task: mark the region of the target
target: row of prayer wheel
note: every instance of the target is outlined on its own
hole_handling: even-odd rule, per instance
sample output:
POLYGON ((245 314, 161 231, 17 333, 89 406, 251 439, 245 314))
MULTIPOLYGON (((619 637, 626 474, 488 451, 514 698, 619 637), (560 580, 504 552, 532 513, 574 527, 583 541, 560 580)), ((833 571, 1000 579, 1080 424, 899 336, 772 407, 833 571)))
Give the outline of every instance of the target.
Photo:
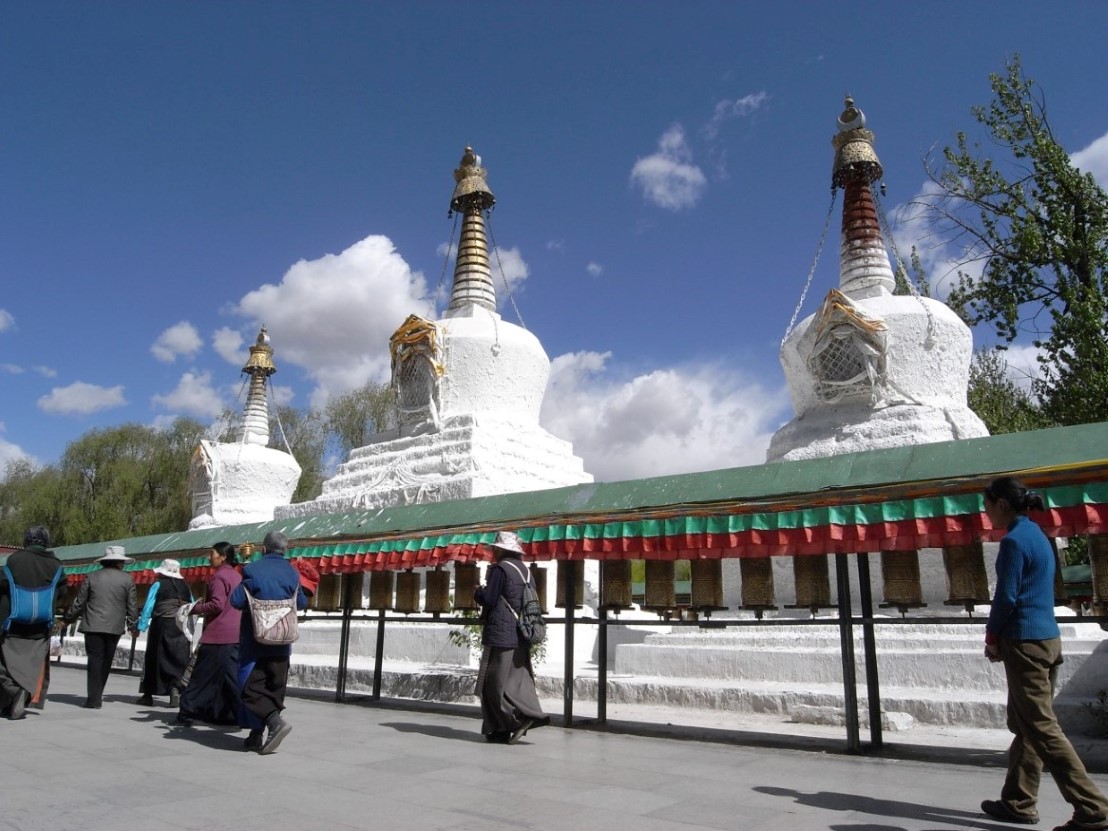
MULTIPOLYGON (((425 571, 425 585, 419 571, 370 572, 368 609, 378 611, 393 611, 404 614, 424 612, 437 615, 457 611, 474 610, 479 607, 473 596, 479 580, 478 566, 474 564, 455 564, 453 568, 454 580, 453 599, 451 599, 451 572, 440 568, 425 571), (422 610, 420 606, 421 585, 425 595, 422 610)), ((337 611, 342 609, 342 582, 339 575, 323 575, 310 608, 317 611, 337 611)), ((584 561, 557 561, 557 608, 565 608, 566 570, 573 568, 576 573, 575 607, 583 606, 584 590, 584 561)), ((532 563, 530 569, 544 614, 548 611, 546 601, 547 569, 532 563)), ((352 589, 356 606, 360 606, 365 575, 360 573, 340 576, 353 582, 352 589)))

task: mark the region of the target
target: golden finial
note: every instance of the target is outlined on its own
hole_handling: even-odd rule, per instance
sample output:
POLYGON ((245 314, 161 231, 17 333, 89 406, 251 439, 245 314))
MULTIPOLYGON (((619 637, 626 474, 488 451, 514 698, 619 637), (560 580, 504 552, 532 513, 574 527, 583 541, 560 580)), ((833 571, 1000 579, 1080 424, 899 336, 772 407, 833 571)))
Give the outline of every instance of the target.
POLYGON ((467 209, 487 210, 495 204, 495 197, 487 185, 485 169, 481 165, 481 157, 475 154, 471 146, 467 146, 461 159, 459 167, 454 172, 456 186, 450 204, 450 210, 463 212, 467 209))
POLYGON ((260 375, 267 377, 277 372, 272 358, 273 350, 269 343, 269 337, 265 326, 263 325, 257 337, 255 344, 250 347, 250 355, 241 372, 254 376, 260 375))
POLYGON ((856 106, 853 98, 849 94, 845 97, 844 108, 837 121, 838 130, 832 140, 836 152, 833 167, 833 187, 844 187, 848 181, 860 180, 870 183, 882 177, 883 170, 873 146, 874 134, 865 127, 866 121, 864 113, 856 106))

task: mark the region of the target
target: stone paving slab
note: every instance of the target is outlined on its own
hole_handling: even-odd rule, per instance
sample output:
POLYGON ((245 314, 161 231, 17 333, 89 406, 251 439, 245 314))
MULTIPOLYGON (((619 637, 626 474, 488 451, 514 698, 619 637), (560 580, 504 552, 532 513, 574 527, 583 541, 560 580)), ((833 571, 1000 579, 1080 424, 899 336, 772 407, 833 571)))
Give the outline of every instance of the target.
MULTIPOLYGON (((48 707, 16 723, 0 719, 0 828, 4 831, 170 831, 226 828, 241 831, 388 829, 502 831, 534 828, 546 831, 720 829, 747 831, 945 831, 952 828, 997 831, 1010 827, 979 814, 980 799, 997 795, 1003 775, 1003 748, 961 747, 951 734, 943 746, 890 746, 888 754, 860 756, 834 752, 834 742, 751 731, 656 731, 651 735, 553 727, 533 731, 516 746, 489 745, 482 740, 475 711, 463 708, 405 709, 392 705, 338 705, 319 695, 289 697, 287 717, 295 728, 278 753, 265 757, 242 750, 243 732, 222 728, 172 726, 173 710, 135 705, 137 678, 113 674, 102 710, 83 710, 84 671, 55 665, 48 707)), ((1047 778, 1040 807, 1046 829, 1062 822, 1070 813, 1047 778)), ((1098 785, 1108 789, 1108 776, 1095 774, 1098 785)))

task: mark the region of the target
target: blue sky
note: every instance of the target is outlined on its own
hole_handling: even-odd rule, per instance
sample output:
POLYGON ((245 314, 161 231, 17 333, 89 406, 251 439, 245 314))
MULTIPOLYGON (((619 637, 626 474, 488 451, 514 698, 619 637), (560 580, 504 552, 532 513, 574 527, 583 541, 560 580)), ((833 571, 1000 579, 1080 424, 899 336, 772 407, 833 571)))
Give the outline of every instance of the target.
MULTIPOLYGON (((1108 4, 997 3, 597 2, 532 3, 164 2, 4 3, 0 16, 0 460, 22 455, 49 464, 82 432, 129 421, 161 425, 180 413, 209 421, 224 405, 241 406, 239 368, 260 323, 267 323, 278 355, 277 395, 301 407, 363 382, 387 378, 387 336, 409 313, 432 314, 453 222, 446 218, 455 167, 467 143, 481 153, 498 200, 491 227, 523 321, 541 340, 555 365, 543 417, 548 430, 573 441, 587 468, 604 480, 761 462, 772 431, 792 417, 777 350, 813 260, 830 199, 831 139, 845 92, 852 93, 876 134, 891 209, 922 191, 922 155, 973 126, 969 107, 989 101, 988 76, 1018 50, 1027 73, 1044 87, 1056 138, 1108 183, 1108 111, 1103 102, 1108 4)), ((838 209, 803 315, 810 313, 837 279, 838 209)), ((944 252, 931 251, 927 261, 941 271, 944 252)))

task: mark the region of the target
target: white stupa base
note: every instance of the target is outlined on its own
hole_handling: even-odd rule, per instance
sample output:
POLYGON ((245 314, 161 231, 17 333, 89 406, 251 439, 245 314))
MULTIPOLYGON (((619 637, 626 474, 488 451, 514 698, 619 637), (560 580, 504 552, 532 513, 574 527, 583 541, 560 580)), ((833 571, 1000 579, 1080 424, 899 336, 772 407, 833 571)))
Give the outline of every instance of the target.
POLYGON ((875 409, 863 403, 843 404, 812 410, 803 416, 793 420, 776 432, 767 451, 767 461, 791 461, 819 458, 847 453, 986 436, 988 432, 979 418, 967 407, 942 408, 922 405, 902 404, 875 409))
POLYGON ((445 420, 438 432, 406 437, 384 434, 374 443, 354 450, 334 477, 324 482, 321 495, 313 501, 283 506, 275 511, 278 519, 362 509, 424 503, 561 487, 594 481, 584 470, 582 460, 572 453, 572 444, 549 434, 537 425, 461 414, 445 420))
POLYGON ((210 497, 189 524, 189 530, 202 528, 270 521, 274 518, 275 506, 288 504, 298 484, 301 468, 292 456, 283 451, 247 443, 217 443, 204 440, 197 452, 203 453, 204 476, 210 497))

